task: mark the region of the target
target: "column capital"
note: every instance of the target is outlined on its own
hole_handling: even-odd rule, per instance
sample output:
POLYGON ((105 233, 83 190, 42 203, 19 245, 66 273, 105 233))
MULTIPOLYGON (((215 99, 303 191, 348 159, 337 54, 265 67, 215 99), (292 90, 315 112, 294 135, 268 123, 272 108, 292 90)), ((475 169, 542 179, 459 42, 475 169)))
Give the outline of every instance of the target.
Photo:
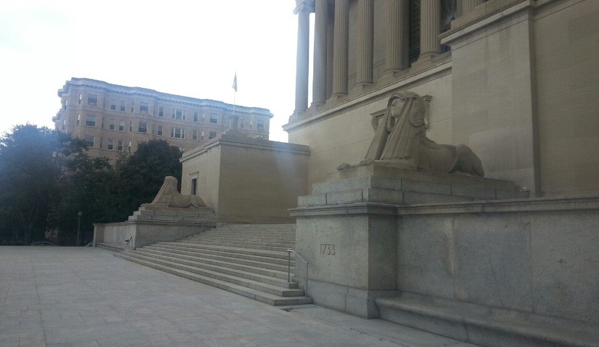
POLYGON ((298 14, 301 12, 305 12, 310 13, 314 12, 314 0, 296 0, 296 6, 294 10, 293 11, 294 14, 298 14))

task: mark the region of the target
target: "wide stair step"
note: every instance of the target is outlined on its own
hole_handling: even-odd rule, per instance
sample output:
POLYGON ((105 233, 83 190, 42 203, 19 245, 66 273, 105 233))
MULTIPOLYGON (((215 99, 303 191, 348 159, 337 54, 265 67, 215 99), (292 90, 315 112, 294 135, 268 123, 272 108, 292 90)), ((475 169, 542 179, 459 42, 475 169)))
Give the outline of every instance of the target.
POLYGON ((225 225, 215 229, 190 236, 174 242, 160 242, 132 251, 114 255, 124 259, 242 295, 276 306, 310 304, 312 299, 305 296, 304 292, 293 279, 295 260, 286 250, 294 246, 295 225, 225 225), (291 268, 291 276, 287 273, 291 268))

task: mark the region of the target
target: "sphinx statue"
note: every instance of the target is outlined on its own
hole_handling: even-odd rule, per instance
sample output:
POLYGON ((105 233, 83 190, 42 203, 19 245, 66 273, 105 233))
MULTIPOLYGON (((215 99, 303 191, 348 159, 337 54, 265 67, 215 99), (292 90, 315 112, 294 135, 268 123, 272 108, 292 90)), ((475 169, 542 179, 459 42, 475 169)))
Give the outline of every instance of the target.
POLYGON ((202 207, 206 207, 206 205, 200 197, 196 195, 183 195, 177 191, 178 180, 172 176, 166 176, 163 184, 153 201, 149 204, 145 204, 141 206, 158 207, 167 207, 182 208, 195 207, 197 208, 202 207))
POLYGON ((457 145, 438 144, 426 137, 426 127, 425 117, 427 110, 426 104, 422 97, 412 91, 401 91, 392 95, 388 102, 386 112, 379 121, 373 118, 373 126, 375 130, 375 135, 364 160, 359 164, 364 165, 375 163, 381 165, 432 172, 445 173, 459 172, 482 177, 484 176, 484 170, 481 161, 469 147, 463 144, 457 145))

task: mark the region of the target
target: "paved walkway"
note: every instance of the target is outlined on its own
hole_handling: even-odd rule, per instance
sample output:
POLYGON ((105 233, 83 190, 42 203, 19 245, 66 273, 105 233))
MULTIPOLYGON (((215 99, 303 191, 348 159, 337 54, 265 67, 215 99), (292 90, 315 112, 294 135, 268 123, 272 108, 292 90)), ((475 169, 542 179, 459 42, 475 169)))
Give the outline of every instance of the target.
POLYGON ((112 252, 93 248, 33 247, 0 247, 0 346, 102 347, 123 346, 286 346, 295 347, 318 346, 377 346, 430 347, 445 346, 458 347, 475 346, 379 320, 365 320, 313 305, 287 312, 231 293, 135 264, 112 256, 112 252))

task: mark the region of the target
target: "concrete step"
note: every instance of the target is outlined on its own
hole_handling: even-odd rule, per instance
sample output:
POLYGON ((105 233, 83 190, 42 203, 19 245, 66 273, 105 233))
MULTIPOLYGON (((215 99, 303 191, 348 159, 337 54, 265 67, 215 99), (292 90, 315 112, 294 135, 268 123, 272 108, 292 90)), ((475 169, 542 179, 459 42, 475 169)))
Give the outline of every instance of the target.
POLYGON ((207 242, 203 240, 185 240, 180 243, 187 243, 209 245, 217 245, 230 247, 251 249, 266 250, 284 252, 292 246, 291 244, 286 245, 282 246, 271 245, 267 243, 257 244, 253 243, 235 242, 229 242, 225 241, 221 242, 207 242))
MULTIPOLYGON (((200 247, 194 244, 178 243, 168 244, 158 243, 150 246, 157 247, 166 248, 193 253, 207 255, 222 256, 243 260, 253 261, 280 266, 287 266, 289 259, 279 257, 275 258, 267 255, 248 254, 243 252, 228 252, 229 248, 219 249, 200 247)), ((292 253, 291 262, 293 267, 295 260, 292 253)), ((256 250, 248 250, 248 252, 254 251, 256 250)))
MULTIPOLYGON (((257 276, 248 275, 248 278, 231 275, 212 270, 209 270, 195 266, 184 265, 182 264, 166 260, 162 260, 156 257, 149 256, 134 252, 130 252, 126 254, 127 257, 142 260, 149 263, 153 263, 170 269, 184 271, 230 283, 250 288, 281 297, 291 297, 304 296, 304 290, 293 288, 286 288, 282 285, 278 285, 267 283, 268 278, 256 278, 257 276), (259 280, 263 280, 265 282, 259 282, 259 280)), ((280 283, 287 283, 282 281, 277 281, 280 283)))
POLYGON ((190 248, 212 250, 217 250, 232 253, 249 255, 260 256, 258 257, 277 259, 282 259, 287 260, 288 256, 288 253, 284 251, 278 251, 255 249, 251 249, 239 247, 235 247, 215 245, 207 245, 199 243, 185 242, 159 242, 155 244, 162 245, 167 245, 190 248))
POLYGON ((282 297, 270 294, 248 287, 231 283, 213 278, 182 270, 174 269, 162 265, 136 258, 130 257, 124 253, 115 254, 115 256, 143 265, 169 273, 195 281, 209 285, 241 295, 262 302, 275 306, 285 306, 311 304, 313 299, 304 297, 282 297))
POLYGON ((503 310, 493 309, 472 304, 468 304, 439 299, 426 298, 415 294, 405 294, 400 297, 388 298, 379 298, 375 300, 382 319, 463 341, 484 346, 511 346, 534 347, 546 346, 559 347, 582 347, 599 346, 599 334, 596 327, 580 321, 568 322, 562 319, 503 310))
POLYGON ((105 249, 116 252, 122 252, 124 249, 124 247, 119 247, 114 245, 103 243, 97 243, 96 245, 97 247, 105 249))
MULTIPOLYGON (((206 259, 201 257, 177 254, 177 252, 161 251, 144 247, 134 252, 136 252, 153 256, 191 266, 205 267, 204 268, 230 274, 235 274, 236 272, 249 273, 274 278, 285 281, 285 286, 292 288, 297 288, 297 283, 292 283, 290 287, 287 281, 288 277, 287 268, 284 272, 282 271, 272 270, 256 266, 241 265, 237 263, 226 260, 218 260, 206 259), (234 270, 226 273, 226 269, 234 270)), ((293 278, 293 268, 291 268, 291 278, 293 278)), ((276 285, 279 283, 272 283, 276 285)))
POLYGON ((234 240, 259 241, 289 242, 294 242, 295 239, 294 236, 285 237, 281 236, 263 235, 265 236, 255 235, 231 235, 227 233, 215 233, 205 232, 190 236, 184 239, 211 239, 234 240))
POLYGON ((248 235, 240 234, 218 233, 205 233, 207 232, 188 237, 190 238, 203 239, 212 239, 235 240, 260 241, 290 242, 295 242, 295 235, 285 236, 275 236, 266 234, 264 235, 248 235))
MULTIPOLYGON (((206 251, 187 250, 179 248, 166 247, 155 245, 149 245, 151 246, 146 246, 142 249, 149 250, 153 250, 171 253, 172 254, 176 254, 184 256, 190 256, 196 258, 218 260, 225 261, 231 263, 256 267, 260 267, 266 269, 287 272, 288 262, 278 262, 281 264, 260 261, 259 257, 250 256, 252 259, 247 259, 230 256, 225 252, 218 252, 214 253, 206 251)), ((293 268, 294 262, 292 259, 291 265, 293 268)))
POLYGON ((295 240, 295 225, 225 225, 209 231, 190 236, 174 242, 160 242, 132 251, 119 254, 122 258, 157 269, 240 294, 273 305, 295 305, 312 303, 311 299, 304 296, 304 292, 293 279, 294 254, 289 254, 286 249, 293 248, 295 240), (291 266, 291 274, 288 273, 288 266, 291 266))

